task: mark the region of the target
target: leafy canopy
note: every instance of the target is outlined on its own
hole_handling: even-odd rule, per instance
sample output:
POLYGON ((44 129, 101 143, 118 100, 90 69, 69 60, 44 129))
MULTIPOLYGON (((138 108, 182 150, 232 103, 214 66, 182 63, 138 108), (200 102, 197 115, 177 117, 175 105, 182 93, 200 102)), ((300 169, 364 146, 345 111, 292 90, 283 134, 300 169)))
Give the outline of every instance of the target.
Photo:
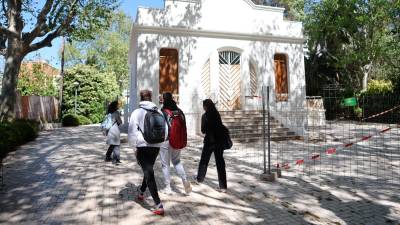
POLYGON ((105 114, 105 108, 108 102, 115 100, 118 95, 118 86, 113 73, 101 72, 96 67, 89 65, 84 65, 80 64, 68 69, 64 77, 63 108, 64 113, 74 113, 75 93, 77 89, 77 114, 87 117, 91 122, 96 123, 100 122, 103 118, 105 114), (75 84, 76 82, 80 84, 77 87, 75 84))
MULTIPOLYGON (((399 33, 399 23, 400 1, 396 0, 323 0, 321 1, 307 1, 305 8, 306 15, 304 20, 305 32, 307 39, 308 54, 306 62, 307 80, 312 81, 318 80, 324 83, 340 84, 356 91, 367 88, 365 81, 376 78, 384 78, 389 76, 389 74, 394 73, 400 62, 399 33)), ((317 93, 307 93, 310 94, 319 94, 317 93)))
POLYGON ((122 12, 113 12, 111 22, 109 28, 100 34, 96 35, 95 39, 91 40, 68 43, 65 49, 65 58, 66 66, 69 67, 79 64, 89 64, 95 66, 100 70, 106 72, 106 74, 113 74, 117 82, 121 81, 121 91, 127 87, 129 79, 128 76, 129 71, 127 59, 128 59, 129 44, 132 20, 129 16, 122 12))

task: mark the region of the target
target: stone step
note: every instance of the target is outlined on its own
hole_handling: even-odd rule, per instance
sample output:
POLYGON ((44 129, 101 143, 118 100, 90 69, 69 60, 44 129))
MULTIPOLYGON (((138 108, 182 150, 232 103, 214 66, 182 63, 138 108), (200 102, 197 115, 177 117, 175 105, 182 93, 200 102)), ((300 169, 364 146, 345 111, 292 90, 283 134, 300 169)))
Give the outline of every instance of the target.
MULTIPOLYGON (((246 127, 253 126, 261 126, 263 125, 263 121, 253 121, 249 120, 247 121, 223 121, 224 125, 228 127, 231 127, 236 126, 234 127, 241 126, 248 126, 246 127)), ((283 126, 280 122, 276 121, 272 122, 270 122, 270 126, 273 127, 278 127, 283 126)), ((266 123, 265 121, 265 125, 268 125, 267 121, 266 123)))
MULTIPOLYGON (((233 111, 220 111, 222 121, 225 125, 230 131, 231 138, 236 142, 241 143, 248 143, 260 141, 262 140, 263 135, 262 131, 264 122, 263 113, 261 110, 237 110, 233 111)), ((296 140, 301 138, 296 134, 283 126, 281 122, 272 117, 271 117, 270 121, 271 135, 271 140, 273 141, 296 140)), ((267 121, 265 121, 265 126, 269 125, 267 121)))
MULTIPOLYGON (((258 132, 262 133, 263 129, 262 125, 256 126, 245 126, 241 125, 243 126, 231 127, 227 127, 230 131, 243 132, 249 131, 254 132, 258 132)), ((289 128, 283 127, 271 127, 271 132, 284 132, 289 131, 289 128)), ((265 129, 267 133, 267 126, 266 125, 265 129)))
POLYGON ((262 111, 258 110, 236 110, 234 111, 219 111, 220 115, 223 116, 231 116, 236 115, 234 116, 241 115, 262 115, 262 111))
MULTIPOLYGON (((247 137, 262 138, 263 136, 263 134, 261 133, 255 133, 249 132, 247 133, 230 133, 231 138, 235 139, 236 138, 247 137)), ((289 132, 277 132, 271 133, 271 138, 274 137, 283 137, 292 136, 296 134, 293 132, 287 131, 289 132)), ((267 134, 266 135, 267 137, 267 134)))
MULTIPOLYGON (((232 138, 232 141, 235 143, 251 143, 260 142, 261 145, 262 141, 262 138, 260 137, 243 137, 239 138, 232 138)), ((271 136, 271 141, 279 142, 280 141, 297 140, 301 140, 303 139, 299 136, 295 135, 292 135, 288 136, 271 136)))
MULTIPOLYGON (((225 125, 229 130, 258 130, 262 131, 263 127, 262 124, 256 125, 230 125, 229 127, 225 125)), ((273 129, 289 129, 279 125, 273 125, 271 124, 270 128, 273 129)), ((267 124, 265 127, 267 131, 267 124)))
MULTIPOLYGON (((247 116, 245 117, 221 117, 222 121, 230 122, 239 121, 237 122, 252 121, 263 121, 263 117, 262 116, 258 116, 250 117, 252 116, 247 116)), ((271 117, 270 121, 273 122, 277 122, 279 121, 271 117)), ((267 118, 264 119, 267 121, 267 118)))

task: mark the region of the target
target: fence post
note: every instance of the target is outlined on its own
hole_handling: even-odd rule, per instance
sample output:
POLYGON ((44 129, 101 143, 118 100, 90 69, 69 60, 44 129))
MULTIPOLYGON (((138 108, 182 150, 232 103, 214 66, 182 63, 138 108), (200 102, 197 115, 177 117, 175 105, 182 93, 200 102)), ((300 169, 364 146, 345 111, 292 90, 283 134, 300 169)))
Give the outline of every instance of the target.
POLYGON ((0 163, 1 177, 1 187, 0 185, 1 189, 4 185, 4 179, 3 164, 2 159, 0 159, 0 163))
MULTIPOLYGON (((262 128, 263 138, 263 173, 265 174, 267 173, 266 166, 266 134, 265 130, 266 130, 265 126, 266 120, 265 101, 265 93, 264 86, 262 86, 262 98, 263 122, 262 128)), ((270 173, 270 169, 268 172, 270 173)))
POLYGON ((267 105, 268 115, 267 119, 268 123, 268 134, 267 132, 268 138, 268 173, 271 174, 271 149, 270 142, 271 138, 270 131, 270 99, 270 88, 271 87, 267 86, 267 105))
POLYGON ((270 149, 270 110, 269 106, 270 102, 269 97, 269 92, 270 88, 271 87, 267 86, 267 104, 265 101, 265 88, 266 87, 262 86, 262 91, 263 119, 263 127, 262 125, 263 133, 263 174, 259 177, 263 180, 268 181, 275 181, 276 177, 278 176, 276 172, 272 173, 271 170, 270 149), (266 151, 267 151, 266 143, 268 137, 268 172, 267 169, 267 165, 266 167, 267 161, 267 155, 266 151), (268 118, 266 118, 266 103, 267 105, 268 115, 267 113, 268 118), (268 133, 266 135, 266 128, 268 133), (266 125, 266 121, 267 123, 267 128, 266 125))

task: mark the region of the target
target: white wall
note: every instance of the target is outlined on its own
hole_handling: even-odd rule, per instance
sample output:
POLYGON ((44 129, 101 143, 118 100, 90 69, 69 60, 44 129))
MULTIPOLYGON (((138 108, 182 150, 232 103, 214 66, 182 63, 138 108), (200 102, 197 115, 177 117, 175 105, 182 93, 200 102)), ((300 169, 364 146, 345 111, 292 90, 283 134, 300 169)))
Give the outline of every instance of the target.
MULTIPOLYGON (((187 1, 176 1, 165 0, 165 10, 159 10, 139 8, 137 22, 133 27, 130 56, 131 76, 131 92, 138 96, 139 90, 146 89, 153 89, 153 99, 158 101, 159 83, 159 52, 161 48, 176 48, 179 53, 179 86, 180 106, 187 115, 189 131, 193 133, 199 130, 199 116, 202 111, 201 102, 206 96, 201 87, 201 73, 203 65, 207 60, 211 59, 212 96, 218 96, 219 89, 218 72, 218 50, 235 50, 242 53, 241 63, 242 67, 242 103, 246 103, 243 109, 251 109, 259 105, 259 101, 247 101, 244 97, 249 91, 249 62, 254 62, 259 79, 259 91, 262 85, 274 87, 275 82, 274 63, 273 57, 275 53, 285 53, 288 57, 289 95, 289 102, 279 102, 271 101, 271 109, 276 112, 284 110, 288 113, 287 118, 294 112, 299 113, 299 109, 305 109, 305 88, 304 59, 302 41, 301 24, 288 22, 283 20, 283 11, 260 7, 256 7, 245 0, 204 0, 194 4, 187 1), (187 26, 198 29, 221 32, 214 35, 213 32, 203 33, 188 28, 188 33, 183 30, 173 30, 177 28, 187 26), (279 39, 282 35, 293 39, 279 39), (224 6, 227 10, 219 10, 224 6)), ((304 120, 281 118, 284 124, 298 133, 304 133, 299 127, 306 122, 304 120)), ((131 97, 131 109, 136 106, 137 98, 131 97)), ((272 114, 279 119, 280 113, 272 114)), ((272 94, 271 99, 275 99, 272 94)))

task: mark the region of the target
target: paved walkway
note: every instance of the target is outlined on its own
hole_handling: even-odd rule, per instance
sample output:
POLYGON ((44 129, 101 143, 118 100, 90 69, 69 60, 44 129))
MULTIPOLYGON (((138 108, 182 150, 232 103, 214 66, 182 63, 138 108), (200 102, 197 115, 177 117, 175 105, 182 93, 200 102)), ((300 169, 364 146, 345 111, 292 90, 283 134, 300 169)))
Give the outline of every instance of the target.
MULTIPOLYGON (((260 171, 238 158, 233 157, 235 152, 227 152, 226 157, 229 192, 225 194, 216 191, 217 183, 215 164, 211 161, 206 183, 193 187, 193 193, 189 196, 184 196, 181 181, 174 175, 173 187, 176 193, 171 196, 160 195, 166 209, 166 217, 153 216, 149 209, 153 203, 151 199, 147 199, 144 205, 135 201, 136 186, 142 180, 141 171, 134 158, 132 150, 125 144, 122 149, 122 164, 117 166, 103 161, 106 148, 104 141, 97 127, 85 127, 61 129, 43 132, 35 142, 29 143, 7 157, 4 162, 4 186, 0 188, 0 224, 156 224, 330 224, 400 224, 400 205, 399 186, 386 184, 382 185, 373 183, 355 188, 350 186, 333 184, 287 176, 272 184, 261 182, 256 178, 260 171)), ((199 148, 189 148, 183 152, 183 159, 188 175, 195 174, 200 154, 199 148)), ((158 185, 162 187, 160 164, 158 160, 155 168, 158 185)))

